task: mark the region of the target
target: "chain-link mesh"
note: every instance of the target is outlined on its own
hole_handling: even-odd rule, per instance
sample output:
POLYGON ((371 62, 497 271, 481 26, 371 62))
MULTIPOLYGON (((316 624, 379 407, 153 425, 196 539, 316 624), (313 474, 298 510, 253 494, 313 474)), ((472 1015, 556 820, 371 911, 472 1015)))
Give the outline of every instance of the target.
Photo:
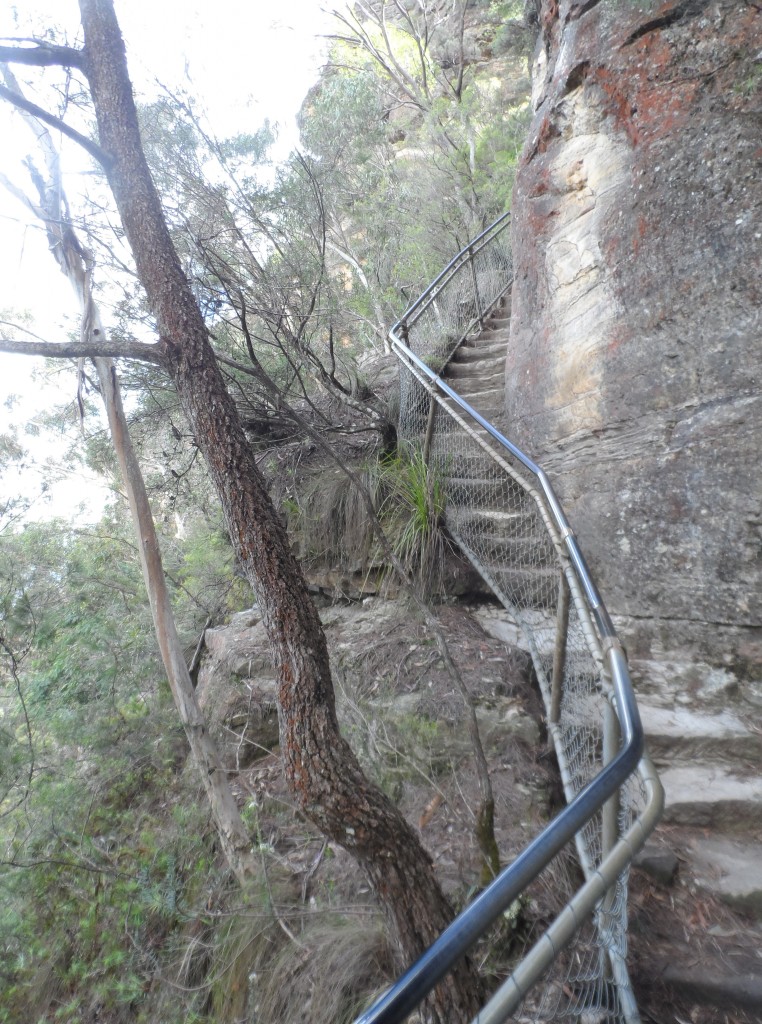
MULTIPOLYGON (((402 355, 400 434, 408 444, 421 446, 446 496, 445 523, 452 536, 507 609, 531 656, 545 704, 567 799, 571 801, 613 758, 619 749, 618 720, 600 642, 580 585, 544 496, 523 464, 517 459, 402 355)), ((627 875, 625 871, 605 895, 591 919, 580 928, 572 945, 558 956, 544 981, 516 1010, 516 1021, 582 1021, 586 1024, 632 1024, 639 1019, 626 969, 627 875)), ((474 328, 511 279, 506 225, 442 274, 429 297, 398 325, 397 333, 426 365, 440 373, 458 343, 474 328)), ((645 786, 635 775, 587 823, 576 838, 575 861, 586 880, 593 876, 608 852, 641 813, 646 803, 645 786)), ((556 880, 573 878, 567 849, 547 868, 556 880)))
MULTIPOLYGON (((618 750, 617 718, 612 709, 611 686, 604 667, 600 641, 544 497, 527 477, 525 468, 447 399, 439 396, 423 376, 412 373, 434 409, 429 444, 429 469, 442 484, 446 497, 445 522, 449 532, 509 612, 530 652, 548 716, 568 802, 601 771, 618 750)), ((626 969, 627 875, 621 875, 598 908, 593 921, 582 927, 574 943, 557 961, 541 993, 526 1001, 516 1019, 526 1021, 582 1020, 589 1024, 630 1024, 638 1019, 626 969)), ((613 844, 627 830, 645 805, 645 792, 635 776, 586 824, 576 840, 576 862, 586 878, 592 876, 613 844)), ((569 873, 562 861, 547 870, 569 873)), ((417 438, 407 437, 407 442, 423 444, 424 431, 417 438)))
MULTIPOLYGON (((461 340, 482 323, 488 312, 506 290, 512 277, 512 270, 509 229, 510 219, 507 213, 492 225, 451 263, 433 284, 425 299, 415 306, 396 328, 408 347, 435 372, 440 372, 461 340)), ((430 404, 425 389, 411 374, 400 374, 400 429, 403 436, 414 436, 425 428, 430 404)))

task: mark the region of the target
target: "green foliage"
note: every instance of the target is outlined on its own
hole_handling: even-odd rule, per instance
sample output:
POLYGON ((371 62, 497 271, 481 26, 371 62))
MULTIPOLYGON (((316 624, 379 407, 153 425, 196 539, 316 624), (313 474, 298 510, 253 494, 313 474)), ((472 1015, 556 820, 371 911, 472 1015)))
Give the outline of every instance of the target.
POLYGON ((744 97, 750 97, 760 90, 762 86, 762 66, 757 58, 755 63, 745 68, 743 75, 733 84, 734 91, 744 97))
MULTIPOLYGON (((210 889, 225 884, 225 872, 212 846, 206 811, 177 770, 186 760, 173 706, 163 698, 163 679, 137 556, 123 517, 112 510, 97 527, 80 531, 63 522, 32 524, 0 536, 0 846, 0 1022, 42 1019, 78 1023, 96 1007, 104 1020, 136 1020, 157 969, 174 970, 173 935, 203 914, 210 889)), ((178 578, 174 589, 179 623, 193 643, 208 612, 199 598, 229 593, 230 551, 218 529, 192 533, 186 566, 176 537, 170 545, 178 578)))
MULTIPOLYGON (((157 768, 149 783, 144 772, 140 787, 134 786, 128 805, 123 804, 124 783, 119 795, 105 785, 99 795, 107 801, 97 806, 85 787, 70 791, 66 800, 67 820, 77 828, 65 828, 61 822, 43 831, 39 825, 12 867, 3 867, 0 878, 7 897, 0 920, 0 935, 6 954, 0 967, 0 1020, 34 1019, 50 1004, 57 1006, 53 1020, 79 1021, 84 1004, 98 1006, 105 1019, 113 1019, 119 1007, 137 1009, 159 964, 171 930, 197 915, 187 895, 203 892, 218 871, 210 872, 203 816, 194 829, 170 828, 153 792, 161 792, 172 801, 181 797, 182 786, 157 768), (83 805, 89 796, 89 818, 83 805), (45 985, 40 989, 41 971, 45 974, 45 985)), ((50 802, 37 793, 29 806, 50 802)), ((163 954, 164 959, 171 955, 171 946, 163 954)))
POLYGON ((426 461, 421 450, 403 450, 394 457, 385 459, 380 465, 379 488, 380 495, 379 517, 389 537, 396 555, 406 570, 413 575, 426 594, 437 584, 445 542, 442 523, 445 505, 445 491, 442 479, 426 461))
MULTIPOLYGON (((390 954, 376 926, 325 916, 315 922, 300 904, 294 912, 293 943, 278 922, 277 833, 259 808, 250 823, 264 871, 241 913, 216 847, 164 681, 126 509, 117 496, 99 524, 84 529, 63 521, 21 525, 28 506, 0 503, 0 1024, 32 1021, 226 1024, 254 1011, 273 1024, 300 1019, 308 1002, 313 1020, 352 1020, 365 998, 387 980, 390 954)), ((275 132, 269 124, 222 141, 213 138, 190 95, 163 98, 141 111, 146 150, 180 255, 218 350, 240 364, 225 371, 256 448, 290 445, 296 428, 281 421, 281 396, 312 414, 320 430, 337 431, 337 407, 323 397, 356 398, 361 392, 353 360, 370 348, 381 349, 388 325, 466 240, 507 206, 528 106, 482 63, 471 42, 461 69, 457 37, 442 30, 423 36, 401 21, 388 26, 387 43, 410 91, 367 48, 337 43, 330 65, 305 101, 300 120, 304 153, 275 168, 269 155, 275 132)), ((173 390, 155 367, 131 366, 123 369, 131 427, 156 517, 181 639, 190 655, 205 624, 250 603, 249 587, 239 579, 216 501, 173 390)), ((425 591, 435 582, 444 541, 442 486, 419 452, 405 452, 365 472, 396 553, 425 591)), ((325 474, 313 494, 284 485, 283 511, 311 539, 304 555, 369 571, 381 560, 362 502, 342 474, 325 474)), ((114 239, 99 194, 83 215, 101 253, 113 246, 121 291, 109 297, 118 321, 109 331, 114 340, 153 337, 156 327, 139 288, 119 263, 119 228, 114 239)), ((116 463, 99 417, 98 395, 84 387, 86 443, 70 442, 66 454, 114 480, 116 463)), ((400 722, 399 737, 432 772, 438 724, 415 714, 400 722)), ((72 401, 37 418, 28 432, 54 428, 63 439, 80 430, 79 409, 72 401)), ((491 4, 492 49, 514 52, 506 21, 516 17, 515 3, 491 4)), ((20 432, 0 435, 0 471, 26 459, 20 432)), ((331 878, 322 896, 331 912, 341 899, 331 878)), ((368 39, 378 50, 387 44, 376 24, 368 23, 368 39)), ((264 458, 282 468, 281 452, 264 458)))

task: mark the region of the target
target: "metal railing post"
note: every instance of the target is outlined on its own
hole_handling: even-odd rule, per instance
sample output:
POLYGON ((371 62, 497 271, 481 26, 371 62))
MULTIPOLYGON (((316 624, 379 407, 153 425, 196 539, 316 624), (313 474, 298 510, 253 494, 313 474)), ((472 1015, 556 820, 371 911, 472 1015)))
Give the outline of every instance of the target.
POLYGON ((551 726, 559 723, 568 632, 570 597, 570 589, 564 572, 560 574, 556 624, 555 641, 551 682, 551 703, 549 719, 551 726))
POLYGON ((422 453, 424 465, 428 465, 435 424, 437 405, 434 397, 431 393, 429 396, 429 410, 427 424, 422 453))
POLYGON ((480 331, 483 327, 483 315, 477 280, 476 271, 474 263, 474 256, 472 247, 468 246, 468 256, 474 293, 475 309, 477 316, 480 331))
MULTIPOLYGON (((621 742, 621 734, 618 717, 611 703, 607 700, 604 705, 603 722, 603 766, 608 765, 618 754, 621 742)), ((619 828, 620 794, 618 789, 604 805, 602 811, 602 853, 604 858, 617 843, 619 828)))

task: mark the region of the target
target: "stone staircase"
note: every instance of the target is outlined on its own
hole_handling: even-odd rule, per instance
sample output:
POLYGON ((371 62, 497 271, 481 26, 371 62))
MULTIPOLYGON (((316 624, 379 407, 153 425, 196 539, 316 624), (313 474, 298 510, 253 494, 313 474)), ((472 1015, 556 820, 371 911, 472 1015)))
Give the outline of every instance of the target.
MULTIPOLYGON (((635 894, 644 915, 642 935, 635 929, 632 940, 637 976, 654 997, 644 1002, 645 1018, 661 1024, 687 1019, 705 1024, 733 1021, 762 1021, 762 727, 749 711, 733 705, 732 698, 703 693, 700 682, 691 693, 670 686, 665 666, 634 663, 633 672, 649 749, 667 794, 663 822, 636 861, 635 894), (670 900, 661 925, 659 905, 663 891, 670 900)), ((441 376, 478 412, 510 438, 504 416, 504 366, 509 337, 510 299, 497 309, 478 336, 464 342, 441 376)), ((448 518, 457 534, 472 516, 485 538, 485 558, 501 550, 500 561, 507 562, 511 545, 524 544, 521 507, 495 507, 487 460, 474 459, 470 466, 455 465, 448 482, 448 518)), ((497 637, 515 639, 515 629, 504 612, 486 614, 482 624, 497 637)), ((540 602, 542 562, 537 562, 540 602)), ((511 587, 511 579, 500 580, 502 586, 511 587)), ((525 578, 515 585, 528 586, 525 578)))
MULTIPOLYGON (((552 545, 544 528, 538 532, 535 504, 524 490, 506 485, 505 475, 488 455, 472 445, 468 452, 448 458, 446 465, 447 495, 446 522, 454 538, 467 540, 467 547, 478 556, 482 571, 488 573, 495 588, 510 601, 523 607, 546 608, 557 599, 558 570, 552 545)), ((505 296, 495 309, 479 334, 466 340, 455 353, 442 374, 443 379, 480 414, 500 431, 504 428, 505 365, 510 329, 510 296, 505 296)), ((496 447, 486 431, 475 423, 469 423, 477 434, 496 447)), ((457 404, 446 398, 445 405, 457 410, 457 404)))
MULTIPOLYGON (((746 1013, 740 1020, 762 1021, 762 731, 754 714, 729 698, 724 700, 670 689, 663 681, 658 692, 644 675, 639 704, 649 747, 665 789, 666 803, 662 822, 634 865, 669 889, 676 906, 683 906, 684 929, 693 940, 675 951, 662 942, 652 962, 652 970, 661 976, 666 992, 689 1008, 713 1006, 718 1016, 706 1020, 726 1020, 722 1013, 738 1009, 746 1013), (706 949, 706 936, 712 937, 706 949)), ((636 679, 640 668, 635 662, 633 668, 636 679)))
POLYGON ((484 417, 500 429, 504 416, 505 378, 505 362, 509 340, 511 311, 510 296, 504 297, 484 325, 479 335, 468 339, 458 348, 442 375, 444 380, 484 417))

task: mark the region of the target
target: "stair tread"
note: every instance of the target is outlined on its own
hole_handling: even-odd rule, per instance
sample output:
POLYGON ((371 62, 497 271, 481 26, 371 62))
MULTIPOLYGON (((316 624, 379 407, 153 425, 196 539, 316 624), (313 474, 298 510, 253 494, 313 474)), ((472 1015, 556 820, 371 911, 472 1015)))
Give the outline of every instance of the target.
POLYGON ((762 843, 753 839, 716 834, 710 837, 694 836, 685 851, 688 870, 695 885, 710 891, 727 903, 747 912, 762 914, 762 843))
POLYGON ((727 710, 698 710, 684 706, 670 707, 640 698, 639 706, 650 752, 658 766, 676 767, 679 762, 693 762, 700 759, 730 768, 735 765, 742 770, 749 761, 762 761, 762 734, 748 727, 741 718, 727 710))
POLYGON ((483 369, 490 369, 490 372, 504 371, 505 365, 505 357, 503 353, 499 353, 483 358, 469 358, 450 361, 444 369, 445 374, 455 373, 456 374, 465 372, 469 370, 474 371, 480 371, 483 369))
POLYGON ((458 373, 447 373, 443 378, 456 392, 459 387, 471 388, 481 384, 485 390, 497 390, 504 391, 503 376, 502 372, 493 372, 487 374, 483 374, 470 372, 458 373))
MULTIPOLYGON (((464 397, 467 395, 476 396, 483 396, 500 394, 502 396, 504 390, 502 386, 500 387, 489 387, 477 390, 471 390, 469 386, 468 390, 458 392, 464 397)), ((479 381, 475 380, 474 383, 482 383, 479 381)), ((453 390, 459 390, 454 388, 453 390)))
POLYGON ((702 764, 689 766, 676 766, 665 769, 661 777, 672 784, 675 794, 684 795, 680 787, 685 784, 692 799, 699 801, 713 801, 725 796, 727 788, 737 792, 743 792, 762 802, 762 775, 736 772, 724 766, 702 764))
POLYGON ((464 354, 468 355, 481 352, 492 351, 507 351, 509 347, 509 337, 503 332, 488 332, 488 333, 470 337, 464 340, 453 353, 453 358, 464 354))
MULTIPOLYGON (((499 406, 482 403, 477 404, 472 396, 462 395, 463 400, 483 419, 499 431, 501 427, 501 419, 504 413, 502 402, 499 406)), ((449 407, 467 421, 469 420, 468 412, 453 402, 449 407)), ((489 440, 490 435, 485 432, 476 420, 469 424, 477 434, 481 433, 485 440, 489 440)))
POLYGON ((447 376, 451 375, 460 377, 465 375, 481 373, 485 372, 491 375, 504 371, 504 360, 501 356, 497 358, 491 357, 489 359, 471 360, 467 360, 459 362, 451 362, 447 367, 445 372, 447 376))
POLYGON ((711 1006, 733 1007, 740 1006, 744 1008, 758 1009, 762 1002, 762 971, 738 974, 730 968, 719 971, 709 971, 706 965, 696 966, 695 956, 690 964, 675 962, 665 963, 660 977, 663 982, 675 988, 699 1005, 706 1006, 708 997, 711 1006))
POLYGON ((727 825, 731 827, 748 825, 753 822, 762 822, 762 776, 736 771, 724 765, 701 763, 693 763, 684 765, 672 765, 660 770, 660 776, 666 795, 664 821, 703 827, 727 825))
MULTIPOLYGON (((731 740, 758 734, 752 733, 737 716, 727 711, 720 711, 713 713, 705 713, 682 707, 667 707, 649 702, 641 697, 639 705, 646 734, 650 736, 658 735, 685 738, 691 736, 721 738, 731 740)), ((759 738, 762 745, 762 737, 759 738)))
MULTIPOLYGON (((525 532, 500 534, 500 533, 479 532, 475 526, 470 532, 469 527, 461 522, 456 522, 451 525, 451 529, 459 533, 473 532, 473 541, 494 547, 505 546, 513 549, 526 547, 541 544, 545 550, 551 551, 551 543, 546 534, 530 529, 525 532)), ((511 525, 518 526, 525 525, 527 521, 526 514, 522 520, 520 513, 511 525)), ((523 565, 511 565, 504 568, 524 570, 535 567, 523 565)), ((448 525, 451 524, 451 518, 445 513, 448 525)))
POLYGON ((453 390, 463 397, 474 396, 481 396, 494 395, 498 394, 502 397, 503 393, 502 380, 499 385, 496 383, 499 378, 467 377, 457 378, 453 381, 453 390))
POLYGON ((470 342, 464 342, 453 354, 453 362, 476 362, 491 355, 502 356, 508 351, 508 346, 501 341, 497 341, 492 334, 489 339, 474 339, 470 342))
POLYGON ((492 520, 499 522, 513 521, 518 518, 534 515, 534 511, 528 510, 480 509, 476 509, 470 507, 459 510, 458 514, 464 517, 468 517, 492 520))

